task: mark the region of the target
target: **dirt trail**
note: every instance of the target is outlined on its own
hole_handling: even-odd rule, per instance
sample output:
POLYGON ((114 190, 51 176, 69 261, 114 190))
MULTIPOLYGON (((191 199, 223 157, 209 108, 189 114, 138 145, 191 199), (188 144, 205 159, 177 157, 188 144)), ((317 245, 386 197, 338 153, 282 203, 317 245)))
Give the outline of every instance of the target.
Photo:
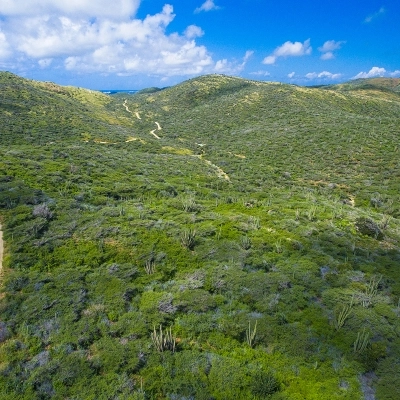
POLYGON ((132 113, 129 109, 126 103, 127 103, 127 100, 124 100, 123 106, 124 106, 127 112, 132 113))
POLYGON ((217 173, 217 176, 224 179, 228 181, 230 181, 229 175, 225 173, 221 168, 214 164, 210 161, 205 159, 202 159, 205 163, 215 169, 217 173))
POLYGON ((3 237, 2 226, 0 223, 0 275, 1 277, 2 269, 2 264, 3 258, 4 248, 3 237))
MULTIPOLYGON (((230 179, 228 175, 219 167, 208 160, 203 158, 203 155, 197 155, 193 156, 195 157, 202 161, 209 166, 214 169, 218 177, 225 180, 230 182, 230 179)), ((150 134, 156 138, 157 139, 162 139, 154 132, 162 130, 162 128, 159 122, 153 122, 156 124, 157 128, 150 131, 150 134)), ((123 105, 125 107, 126 111, 132 114, 134 114, 129 109, 127 104, 127 100, 125 98, 123 105)), ((126 142, 129 142, 137 140, 142 140, 135 138, 131 137, 126 140, 126 142)), ((138 112, 135 112, 136 117, 140 120, 141 118, 138 112)), ((242 158, 245 158, 245 156, 235 154, 235 156, 242 158)), ((197 145, 201 147, 206 146, 205 144, 200 144, 196 143, 197 145)))
MULTIPOLYGON (((160 139, 160 137, 156 134, 155 133, 156 129, 153 130, 149 133, 158 139, 160 139)), ((159 123, 157 122, 154 123, 157 125, 157 130, 161 130, 162 129, 159 123)))
POLYGON ((155 130, 153 130, 149 133, 155 137, 155 138, 160 139, 160 138, 156 133, 155 135, 155 130))
POLYGON ((192 156, 200 160, 201 160, 206 164, 213 168, 216 172, 218 177, 226 180, 230 182, 230 179, 227 173, 226 173, 219 167, 208 160, 203 158, 203 155, 194 155, 192 156))
MULTIPOLYGON (((127 100, 125 98, 123 105, 125 107, 126 111, 132 114, 132 111, 130 111, 127 104, 127 100)), ((135 112, 135 117, 136 115, 137 119, 141 120, 141 118, 139 112, 135 112)))

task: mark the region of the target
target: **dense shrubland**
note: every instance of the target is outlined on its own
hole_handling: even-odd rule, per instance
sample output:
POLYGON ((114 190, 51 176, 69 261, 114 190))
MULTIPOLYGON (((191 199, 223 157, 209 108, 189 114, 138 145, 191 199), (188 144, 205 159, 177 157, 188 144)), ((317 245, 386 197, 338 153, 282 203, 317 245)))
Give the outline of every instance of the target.
POLYGON ((323 88, 305 88, 219 76, 197 78, 163 90, 108 97, 99 93, 24 80, 7 73, 0 73, 0 211, 7 248, 0 301, 0 392, 3 399, 252 399, 360 399, 366 375, 372 377, 377 399, 396 399, 400 373, 399 175, 400 98, 397 92, 373 83, 323 88), (160 123, 159 140, 149 134, 160 123))

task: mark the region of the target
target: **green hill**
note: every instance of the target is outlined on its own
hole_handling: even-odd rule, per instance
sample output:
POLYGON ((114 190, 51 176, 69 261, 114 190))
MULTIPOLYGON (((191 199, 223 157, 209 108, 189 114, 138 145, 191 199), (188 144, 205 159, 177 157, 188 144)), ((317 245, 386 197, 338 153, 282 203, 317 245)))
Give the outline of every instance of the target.
POLYGON ((342 84, 327 86, 325 87, 341 90, 354 90, 358 89, 365 90, 375 90, 388 91, 398 93, 400 92, 400 78, 386 78, 381 77, 377 78, 358 79, 347 82, 342 84))
POLYGON ((216 75, 199 77, 162 90, 109 96, 93 91, 26 80, 8 73, 0 73, 0 213, 6 246, 0 303, 0 399, 291 399, 355 399, 373 386, 377 400, 396 399, 400 374, 399 176, 400 101, 397 80, 365 80, 327 87, 309 88, 216 75))

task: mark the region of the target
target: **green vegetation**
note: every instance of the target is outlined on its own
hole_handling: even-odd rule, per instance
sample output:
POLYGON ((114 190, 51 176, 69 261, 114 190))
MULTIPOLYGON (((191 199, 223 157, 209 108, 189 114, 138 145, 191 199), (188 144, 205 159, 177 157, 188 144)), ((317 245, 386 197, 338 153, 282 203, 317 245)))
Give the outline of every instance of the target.
POLYGON ((400 194, 400 100, 397 80, 364 80, 336 86, 312 88, 252 81, 217 75, 199 77, 170 88, 127 95, 106 96, 100 93, 26 80, 8 73, 0 73, 0 213, 6 246, 0 296, 0 399, 251 399, 322 400, 362 398, 363 377, 372 375, 377 400, 396 399, 399 385, 400 333, 400 194))
POLYGON ((146 88, 138 91, 137 93, 140 94, 151 94, 157 92, 164 89, 156 87, 149 87, 151 88, 146 88))

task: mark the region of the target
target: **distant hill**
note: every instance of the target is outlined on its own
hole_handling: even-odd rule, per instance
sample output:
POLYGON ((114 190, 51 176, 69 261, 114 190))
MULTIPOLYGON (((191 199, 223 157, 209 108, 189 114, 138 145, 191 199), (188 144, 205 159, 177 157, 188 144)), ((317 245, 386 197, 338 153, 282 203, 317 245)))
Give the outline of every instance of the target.
POLYGON ((153 88, 132 95, 122 92, 113 95, 24 79, 10 73, 0 72, 0 218, 6 247, 0 286, 0 398, 5 400, 58 399, 313 399, 324 400, 357 399, 373 389, 377 400, 395 400, 400 384, 400 305, 400 183, 399 142, 400 132, 399 79, 368 79, 321 87, 306 87, 217 75, 201 76, 161 90, 153 88))
POLYGON ((369 86, 391 90, 395 92, 400 92, 400 78, 369 78, 371 79, 366 79, 354 81, 355 86, 369 86))
POLYGON ((387 78, 380 77, 376 78, 360 79, 353 80, 345 83, 334 85, 329 85, 324 88, 328 88, 340 90, 378 90, 389 91, 393 92, 398 93, 400 92, 400 78, 387 78))
POLYGON ((157 92, 163 90, 163 88, 154 87, 150 87, 148 88, 142 89, 137 92, 139 94, 149 94, 157 92))

